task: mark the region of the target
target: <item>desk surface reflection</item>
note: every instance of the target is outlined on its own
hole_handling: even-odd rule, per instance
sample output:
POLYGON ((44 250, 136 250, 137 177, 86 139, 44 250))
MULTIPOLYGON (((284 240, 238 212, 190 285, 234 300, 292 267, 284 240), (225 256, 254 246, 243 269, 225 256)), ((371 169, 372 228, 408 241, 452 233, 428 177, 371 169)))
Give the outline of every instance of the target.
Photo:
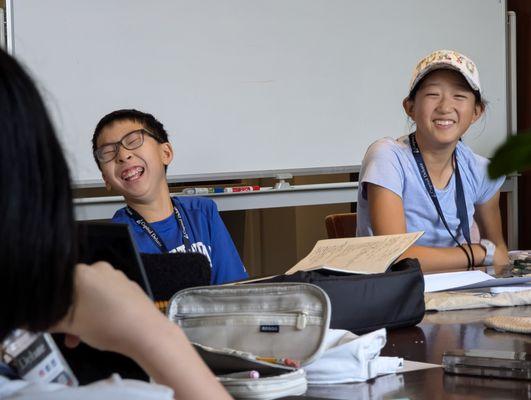
MULTIPOLYGON (((504 333, 485 328, 481 321, 488 317, 498 315, 523 316, 531 316, 531 306, 495 308, 427 313, 422 322, 417 327, 389 330, 387 343, 381 354, 385 356, 399 356, 411 360, 440 364, 443 352, 454 349, 489 349, 515 351, 531 353, 531 335, 504 333)), ((431 369, 383 376, 364 383, 336 385, 310 386, 306 395, 318 399, 345 399, 354 400, 377 399, 427 399, 431 400, 446 399, 531 399, 531 381, 496 379, 445 374, 441 368, 431 369)))

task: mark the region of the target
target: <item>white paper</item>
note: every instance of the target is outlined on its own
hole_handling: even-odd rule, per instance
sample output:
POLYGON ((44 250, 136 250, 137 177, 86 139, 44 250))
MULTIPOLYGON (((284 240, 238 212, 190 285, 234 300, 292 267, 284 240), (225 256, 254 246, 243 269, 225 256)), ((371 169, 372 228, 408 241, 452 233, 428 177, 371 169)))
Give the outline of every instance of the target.
POLYGON ((466 286, 489 280, 496 279, 482 271, 475 270, 473 271, 464 271, 447 273, 427 274, 424 275, 425 287, 425 293, 454 289, 459 287, 466 286))
POLYGON ((527 284, 523 284, 525 285, 515 286, 504 286, 494 287, 490 288, 490 292, 494 294, 509 292, 518 292, 522 291, 531 290, 531 285, 527 284))
POLYGON ((403 365, 402 367, 397 370, 397 373, 402 373, 420 370, 426 369, 437 368, 441 368, 442 366, 443 365, 414 361, 408 360, 404 360, 403 365))
POLYGON ((479 270, 475 270, 473 271, 466 271, 447 273, 430 274, 424 275, 425 285, 425 293, 447 290, 466 290, 513 285, 520 285, 531 281, 531 276, 521 277, 499 278, 495 278, 479 270))

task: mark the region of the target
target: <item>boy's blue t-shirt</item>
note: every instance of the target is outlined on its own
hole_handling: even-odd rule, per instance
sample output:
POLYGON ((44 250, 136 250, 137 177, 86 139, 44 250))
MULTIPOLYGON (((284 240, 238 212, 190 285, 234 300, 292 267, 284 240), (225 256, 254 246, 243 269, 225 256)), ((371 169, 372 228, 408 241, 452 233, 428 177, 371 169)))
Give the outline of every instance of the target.
MULTIPOLYGON (((219 284, 244 279, 249 277, 231 238, 218 212, 216 204, 211 199, 198 197, 175 197, 171 200, 178 207, 190 239, 192 250, 205 255, 209 259, 211 266, 211 284, 219 284)), ((150 224, 160 238, 171 252, 185 252, 182 233, 174 214, 161 221, 155 222, 150 224)), ((117 223, 125 223, 131 226, 134 239, 140 252, 147 253, 161 253, 160 249, 147 234, 123 208, 116 212, 111 220, 117 223)))
MULTIPOLYGON (((408 135, 398 139, 384 138, 377 141, 369 147, 363 160, 359 178, 357 213, 357 236, 373 236, 373 231, 370 221, 369 208, 365 184, 370 183, 386 188, 401 197, 403 203, 407 232, 424 231, 424 235, 416 241, 416 245, 435 247, 450 247, 456 246, 438 215, 437 211, 425 187, 410 147, 408 135)), ((486 202, 494 196, 503 184, 505 177, 494 180, 490 179, 487 172, 488 159, 476 154, 465 143, 459 142, 456 148, 456 156, 461 176, 467 209, 469 224, 472 226, 475 206, 486 202)), ((459 227, 460 222, 457 212, 455 182, 455 173, 445 188, 436 190, 437 197, 449 227, 460 243, 466 242, 459 227)))

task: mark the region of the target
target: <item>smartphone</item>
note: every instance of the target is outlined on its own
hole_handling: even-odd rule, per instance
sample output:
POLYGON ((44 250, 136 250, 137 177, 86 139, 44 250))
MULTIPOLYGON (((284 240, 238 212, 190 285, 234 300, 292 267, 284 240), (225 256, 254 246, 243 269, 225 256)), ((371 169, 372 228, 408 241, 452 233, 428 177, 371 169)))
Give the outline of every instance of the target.
POLYGON ((515 379, 531 380, 531 357, 528 353, 522 352, 491 350, 481 349, 463 350, 458 350, 448 351, 444 353, 442 362, 445 372, 453 374, 473 375, 478 376, 515 379))

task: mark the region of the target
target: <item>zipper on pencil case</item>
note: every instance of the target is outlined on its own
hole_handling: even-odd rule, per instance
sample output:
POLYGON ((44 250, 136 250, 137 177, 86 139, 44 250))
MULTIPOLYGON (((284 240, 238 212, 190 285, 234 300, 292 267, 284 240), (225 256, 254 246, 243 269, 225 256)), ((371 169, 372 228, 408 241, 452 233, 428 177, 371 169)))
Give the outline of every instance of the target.
MULTIPOLYGON (((172 318, 177 324, 181 325, 181 321, 183 322, 192 320, 199 321, 203 319, 207 320, 220 319, 225 320, 234 317, 244 317, 249 318, 250 323, 256 324, 258 318, 263 318, 264 322, 275 318, 280 319, 289 319, 289 321, 281 320, 282 325, 287 325, 294 326, 300 330, 304 329, 309 323, 318 324, 322 322, 322 317, 316 315, 312 315, 306 311, 295 311, 291 312, 271 313, 260 313, 259 316, 248 312, 234 313, 222 313, 200 314, 189 314, 185 315, 181 314, 175 314, 172 318)), ((274 322, 279 322, 278 320, 274 322)))

